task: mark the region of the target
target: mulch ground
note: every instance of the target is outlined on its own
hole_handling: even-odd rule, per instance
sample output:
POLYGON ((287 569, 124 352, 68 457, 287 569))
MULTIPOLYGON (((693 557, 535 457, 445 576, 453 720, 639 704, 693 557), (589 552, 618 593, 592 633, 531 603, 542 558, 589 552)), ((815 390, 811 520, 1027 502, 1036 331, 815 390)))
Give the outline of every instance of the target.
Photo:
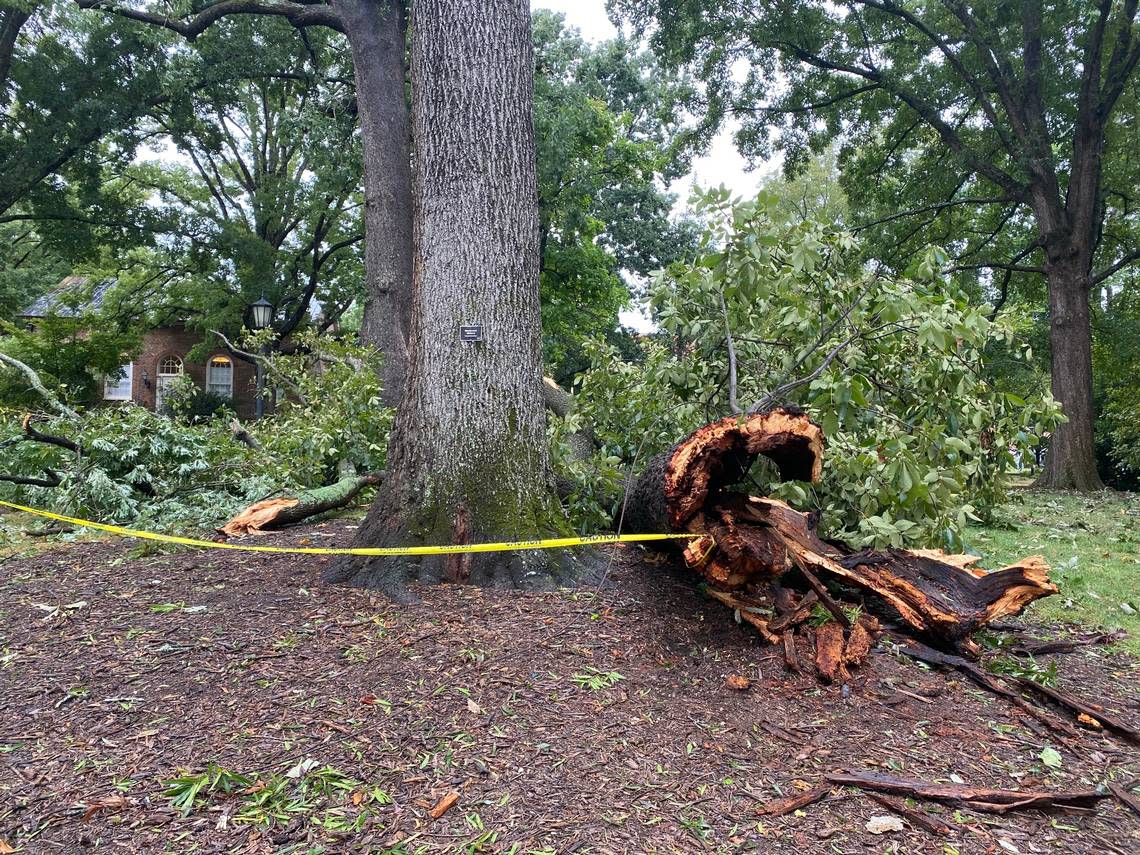
MULTIPOLYGON (((653 853, 677 852, 1132 853, 1140 850, 1140 817, 1107 799, 1093 812, 984 814, 919 803, 953 827, 947 838, 911 828, 871 835, 866 821, 889 812, 857 792, 837 788, 822 801, 779 819, 758 815, 761 804, 819 785, 826 773, 848 768, 1004 788, 1083 789, 1140 775, 1138 751, 1113 738, 1091 732, 1078 747, 1061 745, 1021 713, 956 676, 929 671, 880 648, 845 688, 784 672, 782 657, 699 592, 678 568, 649 562, 637 548, 617 551, 608 588, 538 595, 447 586, 420 591, 423 602, 405 607, 360 591, 319 584, 320 559, 193 551, 129 558, 130 543, 82 543, 0 563, 0 840, 0 852, 377 852, 653 853), (295 807, 267 825, 242 822, 241 807, 265 792, 266 782, 310 759, 354 780, 319 803, 295 807), (211 764, 256 780, 244 793, 203 795, 184 816, 163 794, 168 780, 211 764), (452 791, 459 801, 437 820, 430 813, 452 791), (725 683, 732 674, 751 681, 746 691, 725 683)), ((1057 656, 1061 685, 1097 700, 1133 724, 1140 722, 1137 663, 1102 647, 1057 656)), ((336 520, 262 542, 340 544, 349 540, 351 523, 336 520)))

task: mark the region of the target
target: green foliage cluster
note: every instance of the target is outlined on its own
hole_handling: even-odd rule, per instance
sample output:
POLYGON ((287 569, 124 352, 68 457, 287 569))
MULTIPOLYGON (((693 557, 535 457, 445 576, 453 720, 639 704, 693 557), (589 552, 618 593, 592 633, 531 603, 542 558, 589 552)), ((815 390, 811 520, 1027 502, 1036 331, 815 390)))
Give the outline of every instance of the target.
POLYGON ((1117 292, 1094 328, 1094 367, 1100 412, 1097 435, 1100 467, 1106 482, 1117 489, 1140 490, 1140 294, 1134 287, 1117 292))
POLYGON ((532 17, 536 62, 534 115, 538 164, 542 310, 544 357, 561 382, 582 366, 582 342, 614 331, 619 311, 630 301, 630 288, 622 275, 643 276, 683 256, 694 247, 695 231, 689 222, 673 222, 669 215, 675 198, 660 187, 681 173, 707 127, 687 124, 697 89, 686 75, 660 68, 653 56, 620 39, 591 46, 566 25, 563 16, 537 9, 532 17))
MULTIPOLYGON (((59 474, 62 483, 57 488, 0 484, 0 494, 29 504, 102 521, 129 522, 165 530, 217 523, 219 516, 274 491, 279 485, 269 475, 255 473, 244 448, 232 440, 222 424, 185 425, 132 404, 88 409, 79 421, 57 418, 38 421, 34 427, 42 433, 65 437, 83 444, 83 453, 28 440, 5 449, 4 474, 37 477, 48 471, 59 474)), ((0 424, 5 438, 20 437, 23 411, 7 410, 0 424)))
POLYGON ((695 199, 708 224, 702 255, 695 264, 678 264, 654 278, 650 304, 663 333, 639 364, 615 364, 613 350, 597 347, 594 367, 580 379, 575 417, 592 426, 603 454, 627 461, 660 452, 704 422, 731 412, 729 338, 736 358, 736 397, 741 409, 791 404, 805 408, 822 426, 828 439, 821 484, 773 483, 762 466, 754 470, 752 488, 783 497, 797 507, 822 511, 822 528, 857 545, 958 544, 962 528, 972 516, 985 516, 1003 496, 1006 473, 1013 467, 1013 450, 1028 448, 1059 419, 1057 408, 1047 396, 1031 400, 994 388, 983 371, 986 348, 996 341, 1012 344, 1012 330, 988 319, 983 307, 972 305, 938 272, 945 258, 933 249, 914 265, 911 278, 893 277, 860 262, 854 237, 822 222, 786 217, 774 193, 740 203, 721 187, 695 199))
MULTIPOLYGON (((3 351, 27 364, 39 373, 46 384, 57 388, 63 399, 78 403, 90 402, 101 397, 101 384, 103 375, 115 375, 141 345, 141 333, 136 329, 119 327, 94 314, 85 313, 74 317, 50 316, 37 320, 32 328, 12 323, 0 323, 3 351)), ((0 402, 33 406, 38 403, 22 377, 6 372, 0 375, 0 402)))
MULTIPOLYGON (((278 475, 303 487, 316 487, 336 480, 339 467, 348 462, 361 473, 381 471, 386 464, 388 435, 395 411, 383 404, 379 370, 381 357, 375 350, 308 331, 296 337, 292 354, 271 354, 266 375, 267 395, 280 397, 274 417, 255 424, 255 434, 278 475)), ((256 335, 250 345, 256 346, 256 335)))
POLYGON ((288 823, 299 817, 331 831, 346 832, 359 831, 371 817, 375 808, 392 803, 390 797, 379 787, 369 787, 331 766, 318 767, 315 761, 305 760, 286 772, 274 772, 245 775, 211 763, 200 773, 187 772, 164 783, 163 795, 184 817, 206 808, 212 803, 222 800, 237 801, 232 820, 235 824, 270 826, 288 823))
POLYGON ((83 453, 29 439, 22 432, 23 408, 0 409, 0 442, 5 443, 2 474, 35 478, 56 473, 62 482, 55 488, 0 483, 0 496, 97 520, 127 522, 165 531, 210 527, 247 504, 273 494, 320 486, 336 481, 344 464, 350 463, 360 471, 374 471, 383 467, 392 412, 380 404, 380 382, 368 350, 330 340, 319 340, 320 351, 307 349, 310 340, 302 337, 298 354, 273 358, 269 390, 286 389, 276 416, 246 425, 261 447, 252 448, 231 436, 229 413, 224 409, 210 417, 186 417, 186 398, 176 402, 176 417, 169 418, 132 404, 95 407, 82 411, 79 420, 44 416, 34 423, 37 431, 79 442, 83 453))
POLYGON ((183 374, 171 381, 163 390, 163 400, 162 415, 173 416, 186 423, 195 423, 208 420, 217 416, 230 414, 231 400, 224 396, 213 393, 197 385, 188 374, 183 374))

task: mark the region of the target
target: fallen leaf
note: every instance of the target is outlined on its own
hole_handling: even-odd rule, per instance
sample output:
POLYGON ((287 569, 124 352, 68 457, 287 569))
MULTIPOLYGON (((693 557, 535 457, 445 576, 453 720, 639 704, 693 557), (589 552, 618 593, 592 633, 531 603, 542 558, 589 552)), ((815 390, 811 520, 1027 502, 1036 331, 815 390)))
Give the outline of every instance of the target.
POLYGON ((439 819, 459 801, 459 792, 451 791, 441 798, 437 804, 431 809, 430 814, 433 819, 439 819))
POLYGON ((869 832, 876 835, 891 832, 902 831, 904 827, 902 820, 896 816, 890 815, 876 815, 869 818, 865 826, 869 832))
POLYGON ((1050 768, 1061 768, 1062 764, 1062 759, 1060 753, 1050 746, 1046 746, 1040 753, 1039 756, 1043 764, 1050 768))
POLYGON ((286 777, 292 779, 300 779, 310 771, 319 765, 318 761, 310 758, 306 758, 301 761, 286 773, 286 777))
POLYGON ((727 676, 726 682, 729 687, 736 690, 744 691, 750 688, 751 682, 747 677, 735 674, 727 676))

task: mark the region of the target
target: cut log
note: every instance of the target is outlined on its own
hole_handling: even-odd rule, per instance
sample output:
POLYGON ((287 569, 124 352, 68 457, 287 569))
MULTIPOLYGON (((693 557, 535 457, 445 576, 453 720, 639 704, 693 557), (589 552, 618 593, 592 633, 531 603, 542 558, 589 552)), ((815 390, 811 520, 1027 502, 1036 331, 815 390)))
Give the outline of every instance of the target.
MULTIPOLYGON (((764 413, 727 418, 698 429, 670 451, 653 459, 639 478, 631 496, 626 520, 634 530, 683 532, 704 535, 682 547, 685 563, 713 588, 726 592, 789 585, 795 567, 842 628, 851 630, 851 621, 827 590, 827 581, 860 589, 887 606, 916 632, 962 646, 970 633, 994 621, 1020 613, 1030 602, 1058 591, 1048 578, 1048 567, 1038 555, 992 573, 980 567, 976 557, 929 550, 855 551, 825 542, 816 534, 816 516, 799 512, 780 500, 746 495, 733 489, 761 454, 773 462, 781 478, 817 482, 822 471, 823 431, 802 412, 779 409, 764 413)), ((778 638, 794 622, 773 602, 775 616, 765 622, 765 632, 778 638)))
POLYGON ((346 506, 365 488, 379 484, 383 478, 383 473, 373 473, 367 475, 344 478, 331 485, 306 491, 294 497, 279 497, 261 501, 247 507, 218 529, 219 533, 232 537, 258 533, 291 525, 313 516, 346 506))

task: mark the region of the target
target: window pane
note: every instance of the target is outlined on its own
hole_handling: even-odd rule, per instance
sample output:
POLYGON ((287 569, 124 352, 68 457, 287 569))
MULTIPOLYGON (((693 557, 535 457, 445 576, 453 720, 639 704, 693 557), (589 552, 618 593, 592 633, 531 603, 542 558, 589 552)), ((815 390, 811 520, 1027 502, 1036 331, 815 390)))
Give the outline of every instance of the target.
POLYGON ((131 400, 133 368, 133 364, 128 363, 118 369, 117 373, 107 375, 104 379, 104 392, 103 396, 105 400, 131 400))
POLYGON ((183 364, 181 359, 175 356, 164 358, 164 360, 159 364, 158 370, 158 374, 163 375, 174 375, 181 374, 183 370, 183 364))
POLYGON ((212 394, 228 398, 232 396, 233 368, 231 361, 223 356, 210 359, 207 365, 207 391, 212 394))

